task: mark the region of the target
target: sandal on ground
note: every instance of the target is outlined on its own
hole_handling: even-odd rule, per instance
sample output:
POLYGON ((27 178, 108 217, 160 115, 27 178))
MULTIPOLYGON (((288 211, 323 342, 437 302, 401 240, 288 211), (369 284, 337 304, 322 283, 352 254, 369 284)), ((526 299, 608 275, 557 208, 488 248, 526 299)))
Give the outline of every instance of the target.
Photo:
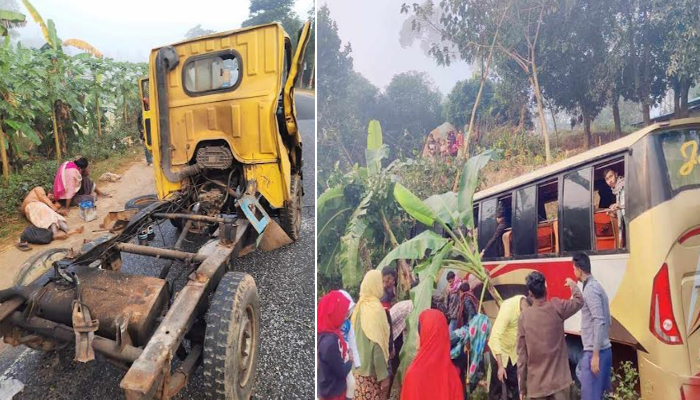
POLYGON ((26 242, 19 242, 14 245, 20 250, 23 251, 28 251, 32 250, 32 247, 26 242))

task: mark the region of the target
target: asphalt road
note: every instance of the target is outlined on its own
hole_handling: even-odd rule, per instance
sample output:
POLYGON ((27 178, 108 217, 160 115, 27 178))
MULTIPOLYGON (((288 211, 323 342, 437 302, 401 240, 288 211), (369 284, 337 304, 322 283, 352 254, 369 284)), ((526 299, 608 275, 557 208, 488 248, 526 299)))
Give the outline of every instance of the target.
MULTIPOLYGON (((313 399, 315 395, 315 336, 314 332, 315 310, 315 246, 315 208, 314 189, 315 185, 314 132, 315 107, 313 97, 298 93, 296 105, 302 139, 305 145, 304 154, 305 163, 304 180, 305 195, 301 239, 292 245, 269 253, 255 252, 235 261, 235 269, 249 273, 255 278, 261 301, 262 317, 261 341, 254 399, 313 399)), ((3 379, 15 378, 25 385, 23 391, 14 398, 22 400, 93 400, 124 399, 119 384, 125 372, 109 363, 100 356, 95 361, 84 364, 73 362, 74 348, 71 344, 62 350, 44 353, 21 346, 8 349, 0 355, 0 386, 3 379)), ((123 255, 123 272, 155 276, 168 261, 130 255, 123 255)), ((202 371, 199 367, 187 387, 174 398, 181 400, 199 400, 205 398, 202 371)), ((177 232, 168 222, 156 227, 156 245, 175 244, 177 232)), ((168 277, 176 289, 184 285, 186 277, 182 265, 174 264, 168 277)), ((201 243, 188 243, 186 250, 196 250, 201 243)))

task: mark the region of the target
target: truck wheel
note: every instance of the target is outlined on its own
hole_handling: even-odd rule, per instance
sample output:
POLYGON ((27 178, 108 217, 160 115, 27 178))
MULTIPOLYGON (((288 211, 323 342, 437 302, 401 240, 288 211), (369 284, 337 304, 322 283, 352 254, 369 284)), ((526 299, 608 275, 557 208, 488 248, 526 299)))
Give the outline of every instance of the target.
POLYGON ((25 286, 31 284, 33 281, 52 269, 54 262, 64 259, 69 251, 69 249, 63 248, 53 248, 37 254, 31 257, 24 263, 20 267, 15 279, 15 284, 25 286))
POLYGON ((158 201, 157 195, 153 194, 145 195, 136 197, 126 202, 125 209, 136 209, 140 210, 158 201))
POLYGON ((203 352, 203 371, 205 391, 209 400, 250 400, 255 381, 260 339, 260 307, 257 289, 252 276, 239 272, 228 272, 222 278, 214 294, 205 318, 207 324, 203 352))
POLYGON ((300 235, 303 206, 302 199, 302 187, 303 183, 299 175, 297 174, 292 176, 290 190, 292 196, 286 206, 280 211, 280 218, 281 226, 283 229, 293 241, 297 241, 300 235))

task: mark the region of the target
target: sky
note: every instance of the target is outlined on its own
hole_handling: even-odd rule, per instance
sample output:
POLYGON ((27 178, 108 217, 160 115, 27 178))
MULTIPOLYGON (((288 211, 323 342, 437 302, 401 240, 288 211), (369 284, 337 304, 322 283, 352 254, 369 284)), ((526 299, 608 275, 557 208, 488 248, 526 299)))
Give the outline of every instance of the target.
MULTIPOLYGON (((74 38, 86 41, 95 47, 106 56, 120 61, 147 62, 149 52, 153 48, 183 40, 186 31, 200 23, 203 29, 223 31, 239 28, 241 24, 248 16, 249 0, 198 0, 194 1, 140 0, 101 1, 87 0, 31 0, 32 4, 37 10, 44 20, 53 19, 59 36, 63 40, 74 38)), ((17 30, 20 34, 20 41, 28 45, 39 46, 45 43, 40 28, 28 14, 28 22, 26 27, 17 30)), ((307 12, 313 5, 313 0, 296 0, 295 10, 302 19, 306 18, 307 12)), ((17 0, 21 12, 26 13, 21 0, 17 0)))
POLYGON ((325 2, 330 10, 331 18, 337 22, 339 35, 343 42, 351 42, 355 70, 381 88, 385 88, 395 74, 413 70, 427 72, 445 96, 457 81, 472 77, 472 68, 465 62, 452 63, 450 67, 439 67, 435 61, 425 54, 417 43, 410 47, 404 49, 399 42, 399 34, 404 22, 408 16, 400 13, 401 5, 408 0, 319 0, 319 7, 325 2))

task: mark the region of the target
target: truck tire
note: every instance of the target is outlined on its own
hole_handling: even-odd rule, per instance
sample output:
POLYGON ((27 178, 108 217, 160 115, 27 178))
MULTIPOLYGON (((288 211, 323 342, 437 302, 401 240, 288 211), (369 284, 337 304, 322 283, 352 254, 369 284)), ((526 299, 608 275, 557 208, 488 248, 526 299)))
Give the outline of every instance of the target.
POLYGON ((144 195, 133 198, 126 202, 125 209, 136 209, 141 210, 150 205, 158 201, 157 194, 147 194, 149 195, 144 195))
POLYGON ((15 284, 25 286, 30 284, 37 278, 49 271, 53 268, 53 262, 58 261, 66 257, 69 251, 67 248, 55 248, 46 250, 31 257, 21 265, 15 277, 15 284))
POLYGON ((203 349, 203 371, 205 391, 209 400, 250 400, 255 381, 260 341, 260 305, 258 293, 254 280, 250 275, 239 272, 228 272, 222 278, 214 294, 205 318, 207 324, 203 349))
POLYGON ((280 212, 280 224, 282 228, 293 241, 297 241, 300 235, 303 207, 302 198, 303 182, 298 173, 292 176, 290 188, 291 197, 289 202, 280 212))

